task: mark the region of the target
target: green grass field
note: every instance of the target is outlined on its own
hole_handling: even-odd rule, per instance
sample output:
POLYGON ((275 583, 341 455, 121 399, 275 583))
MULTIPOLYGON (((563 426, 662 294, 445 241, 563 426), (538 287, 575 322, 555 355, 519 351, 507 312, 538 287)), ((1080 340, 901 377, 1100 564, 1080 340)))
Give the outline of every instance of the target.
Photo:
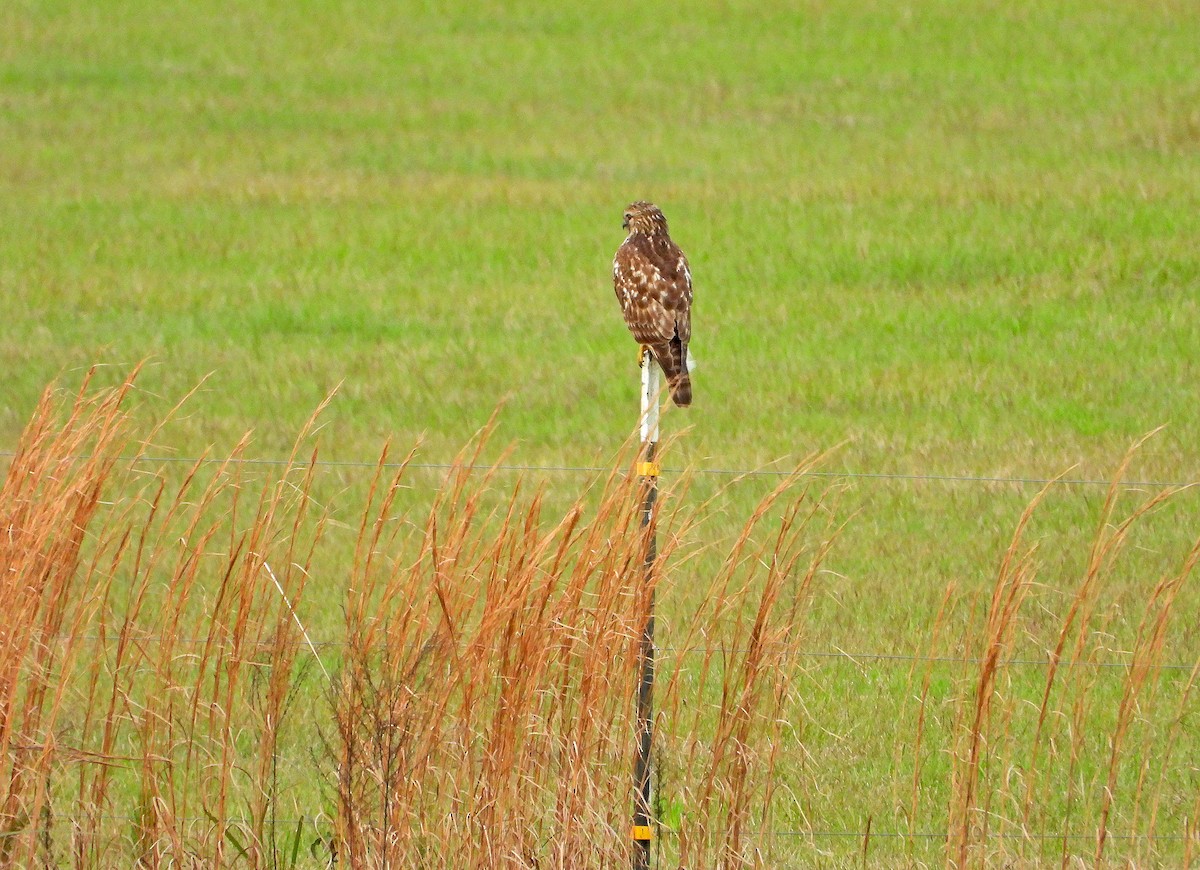
MULTIPOLYGON (((226 455, 253 429, 248 458, 282 459, 318 403, 337 388, 312 439, 323 461, 311 489, 334 519, 317 567, 338 582, 307 589, 303 617, 315 636, 334 639, 343 626, 340 587, 373 465, 388 438, 402 452, 421 438, 420 461, 447 463, 504 402, 486 454, 523 466, 608 466, 632 429, 638 408, 635 351, 611 291, 610 264, 626 202, 650 198, 662 207, 696 277, 694 407, 664 417, 674 441, 664 464, 694 473, 681 507, 713 499, 660 603, 666 632, 688 620, 719 556, 775 477, 733 479, 704 470, 789 469, 811 454, 826 454, 813 481, 842 530, 806 605, 804 649, 814 652, 971 655, 1002 555, 1037 484, 947 478, 1110 480, 1131 442, 1164 425, 1131 459, 1127 480, 1175 483, 1200 481, 1200 64, 1200 8, 1194 2, 709 2, 687 6, 599 1, 575 8, 534 3, 172 2, 9 0, 0 12, 0 450, 12 451, 47 382, 73 387, 94 363, 106 385, 149 358, 129 406, 143 432, 208 375, 147 451, 154 456, 226 455), (956 584, 935 643, 935 617, 949 584, 956 584)), ((952 789, 948 753, 931 751, 917 803, 907 747, 924 665, 886 659, 809 659, 803 666, 797 743, 776 818, 775 866, 845 866, 861 859, 870 818, 869 862, 940 862, 942 841, 888 839, 889 832, 945 832, 952 789)), ((1092 484, 1052 488, 1026 533, 1039 569, 1010 647, 1018 658, 1045 659, 1084 574, 1107 490, 1092 484)), ((1200 530, 1200 499, 1188 489, 1137 523, 1097 602, 1096 656, 1128 661, 1155 582, 1182 567, 1200 530)), ((1114 839, 1111 860, 1184 862, 1200 784, 1189 670, 1153 676, 1156 698, 1133 728, 1158 753, 1172 721, 1187 723, 1176 769, 1162 775, 1159 843, 1114 839)), ((1089 689, 1086 719, 1100 762, 1062 775, 1094 795, 1127 673, 1117 668, 1089 689)), ((1200 658, 1200 593, 1185 583, 1172 609, 1160 661, 1192 667, 1200 658)), ((961 665, 942 663, 930 672, 929 703, 948 732, 964 692, 961 665)), ((587 475, 531 472, 553 510, 570 504, 587 475)), ((1039 702, 1044 673, 1012 669, 1005 710, 1039 702)), ((1120 803, 1110 827, 1121 835, 1148 831, 1135 803, 1120 803)), ((1079 855, 1092 856, 1095 817, 1079 814, 1079 855)), ((1159 488, 1124 490, 1117 519, 1159 488)), ((420 511, 430 492, 418 485, 404 497, 420 511)), ((492 482, 502 499, 517 474, 505 471, 492 482)), ((984 863, 1012 857, 997 838, 984 863)), ((1019 713, 1005 739, 1024 746, 1019 713)), ((437 470, 414 473, 432 488, 437 470)))

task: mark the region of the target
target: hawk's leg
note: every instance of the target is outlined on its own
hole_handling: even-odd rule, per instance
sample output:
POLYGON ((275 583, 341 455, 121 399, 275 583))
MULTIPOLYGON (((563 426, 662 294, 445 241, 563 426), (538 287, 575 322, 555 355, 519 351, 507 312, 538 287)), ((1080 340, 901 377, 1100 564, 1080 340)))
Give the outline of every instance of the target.
POLYGON ((652 350, 649 345, 641 344, 639 346, 637 362, 640 369, 645 363, 647 353, 652 354, 652 350))

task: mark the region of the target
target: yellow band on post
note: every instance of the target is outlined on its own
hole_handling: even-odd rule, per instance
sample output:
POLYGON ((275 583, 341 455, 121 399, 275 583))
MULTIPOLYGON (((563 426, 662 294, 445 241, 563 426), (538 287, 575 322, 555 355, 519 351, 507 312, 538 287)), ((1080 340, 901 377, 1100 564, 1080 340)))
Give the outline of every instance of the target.
POLYGON ((640 462, 637 467, 637 471, 640 476, 649 477, 656 477, 660 475, 660 468, 658 464, 654 462, 640 462))
POLYGON ((634 841, 649 841, 653 839, 652 830, 650 826, 633 826, 631 836, 634 841))

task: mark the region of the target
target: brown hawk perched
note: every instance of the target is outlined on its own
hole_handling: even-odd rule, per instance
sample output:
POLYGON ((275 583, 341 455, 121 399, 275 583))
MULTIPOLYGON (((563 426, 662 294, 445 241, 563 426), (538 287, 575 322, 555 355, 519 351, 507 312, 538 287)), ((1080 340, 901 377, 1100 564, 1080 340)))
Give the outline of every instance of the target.
POLYGON ((686 257, 669 236, 666 219, 660 209, 652 203, 637 200, 625 209, 623 227, 628 230, 628 236, 616 252, 613 263, 614 288, 629 330, 640 344, 649 347, 666 376, 674 402, 680 406, 690 406, 692 395, 688 366, 688 348, 691 332, 692 279, 686 257))

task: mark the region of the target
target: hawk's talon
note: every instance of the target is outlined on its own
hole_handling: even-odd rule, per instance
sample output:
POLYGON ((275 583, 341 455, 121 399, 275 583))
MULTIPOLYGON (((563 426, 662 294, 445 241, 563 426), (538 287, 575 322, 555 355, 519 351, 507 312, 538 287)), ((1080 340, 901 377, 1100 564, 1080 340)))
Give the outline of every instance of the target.
POLYGON ((646 364, 646 359, 647 353, 652 353, 651 348, 647 345, 639 345, 638 358, 638 367, 641 368, 646 364))

